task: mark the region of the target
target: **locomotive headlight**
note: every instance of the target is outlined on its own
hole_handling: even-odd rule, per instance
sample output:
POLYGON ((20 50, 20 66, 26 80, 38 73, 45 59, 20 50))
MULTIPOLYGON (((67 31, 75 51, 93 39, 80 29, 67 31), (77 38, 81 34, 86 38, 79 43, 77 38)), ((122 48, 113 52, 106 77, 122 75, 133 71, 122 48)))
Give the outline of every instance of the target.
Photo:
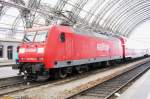
POLYGON ((37 48, 37 53, 44 53, 44 48, 37 48))
POLYGON ((20 48, 19 51, 19 53, 25 53, 25 48, 20 48))

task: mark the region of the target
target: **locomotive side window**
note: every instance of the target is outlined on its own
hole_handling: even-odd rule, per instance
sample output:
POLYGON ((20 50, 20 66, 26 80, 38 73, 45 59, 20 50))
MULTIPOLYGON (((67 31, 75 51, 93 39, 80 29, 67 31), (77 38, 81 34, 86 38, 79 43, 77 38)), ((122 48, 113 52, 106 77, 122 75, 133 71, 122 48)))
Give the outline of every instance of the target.
POLYGON ((65 33, 63 32, 60 34, 60 38, 61 42, 65 42, 65 33))

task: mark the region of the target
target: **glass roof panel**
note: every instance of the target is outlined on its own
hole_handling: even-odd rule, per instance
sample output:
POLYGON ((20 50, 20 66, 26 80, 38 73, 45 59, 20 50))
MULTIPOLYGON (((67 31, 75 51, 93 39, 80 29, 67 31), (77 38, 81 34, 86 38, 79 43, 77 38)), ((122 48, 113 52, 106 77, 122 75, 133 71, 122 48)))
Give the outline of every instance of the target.
POLYGON ((83 10, 90 11, 91 10, 93 5, 98 1, 96 0, 92 1, 94 0, 88 0, 87 4, 83 7, 83 10))
POLYGON ((51 7, 53 7, 57 4, 58 0, 41 0, 41 3, 46 3, 51 5, 51 7))
POLYGON ((68 3, 72 5, 73 5, 79 0, 68 0, 68 3))
POLYGON ((19 13, 18 9, 14 8, 9 8, 5 13, 2 17, 1 15, 0 26, 1 24, 0 28, 2 25, 2 27, 11 28, 12 25, 16 18, 19 14, 19 13), (14 15, 14 13, 15 13, 15 14, 14 15), (3 25, 4 25, 4 26, 3 27, 3 25))
MULTIPOLYGON (((129 1, 127 0, 86 0, 45 0, 38 0, 36 1, 41 1, 40 3, 42 4, 41 9, 44 9, 41 11, 45 11, 45 13, 50 10, 51 6, 53 8, 57 5, 61 4, 63 4, 57 7, 61 8, 58 10, 64 10, 69 11, 73 10, 74 13, 78 16, 82 18, 86 21, 91 25, 96 26, 98 25, 103 27, 103 25, 105 29, 112 29, 113 32, 116 32, 115 29, 111 28, 115 26, 115 25, 118 26, 121 24, 125 24, 123 23, 114 22, 114 26, 110 26, 111 22, 111 21, 108 20, 112 20, 116 17, 114 16, 119 16, 119 15, 123 8, 119 8, 120 11, 115 13, 115 9, 117 9, 121 4, 125 4, 126 1, 129 1), (116 15, 112 16, 110 16, 114 14, 116 15), (90 24, 91 23, 96 23, 94 24, 90 24), (76 7, 81 6, 78 8, 76 7), (75 8, 77 9, 72 9, 75 8), (78 9, 77 11, 75 10, 78 9), (88 15, 91 14, 93 15, 88 15), (93 14, 94 12, 94 16, 93 14), (87 1, 89 2, 86 2, 87 1)), ((23 35, 21 34, 24 29, 25 22, 25 19, 21 19, 21 17, 17 17, 21 14, 17 8, 10 7, 7 9, 5 9, 4 13, 5 14, 0 17, 0 38, 8 37, 18 39, 23 35), (15 26, 17 27, 14 27, 15 26), (14 29, 16 30, 13 30, 14 29)), ((46 22, 49 22, 44 20, 49 19, 47 18, 52 19, 52 17, 50 16, 46 16, 38 13, 36 14, 35 15, 35 19, 33 19, 35 23, 34 26, 38 26, 45 25, 46 22)), ((35 2, 36 0, 21 0, 25 2, 25 6, 28 7, 28 5, 29 1, 31 1, 35 2)), ((10 3, 17 2, 20 0, 2 0, 8 2, 10 3)), ((130 1, 130 5, 134 4, 135 1, 137 2, 141 0, 128 0, 130 1)), ((35 11, 31 11, 31 16, 29 19, 29 20, 33 18, 31 17, 34 16, 35 11)), ((124 34, 124 32, 122 29, 121 31, 117 31, 121 33, 119 34, 124 34)), ((82 20, 76 20, 82 23, 82 20)), ((1 8, 3 4, 0 4, 1 8)), ((124 16, 127 14, 123 14, 124 16)), ((53 13, 49 14, 52 15, 53 13)), ((121 20, 121 17, 117 17, 120 18, 121 20)), ((5 7, 7 7, 6 5, 5 7)), ((143 7, 144 9, 144 6, 143 7)))
POLYGON ((68 4, 67 3, 63 9, 65 11, 72 11, 70 10, 74 7, 72 5, 68 4))

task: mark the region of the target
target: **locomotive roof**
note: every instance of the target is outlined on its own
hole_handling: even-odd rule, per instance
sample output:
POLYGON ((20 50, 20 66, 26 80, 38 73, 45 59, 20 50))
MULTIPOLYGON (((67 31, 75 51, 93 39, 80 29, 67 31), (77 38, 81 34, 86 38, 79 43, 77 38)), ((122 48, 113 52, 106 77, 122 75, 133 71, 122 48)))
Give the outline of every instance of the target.
POLYGON ((28 32, 37 31, 43 30, 47 30, 51 27, 49 26, 44 26, 40 27, 35 27, 29 28, 24 31, 28 32))
POLYGON ((95 32, 91 30, 82 29, 78 28, 74 28, 70 26, 66 26, 58 25, 55 27, 59 28, 60 31, 68 33, 73 33, 87 36, 95 37, 104 39, 108 39, 115 40, 119 38, 119 36, 111 35, 112 34, 108 35, 107 34, 100 32, 95 32))
POLYGON ((73 32, 77 34, 84 35, 88 36, 101 38, 110 39, 115 39, 116 38, 117 40, 118 37, 112 35, 108 35, 104 33, 100 32, 95 32, 91 30, 80 29, 74 28, 73 27, 73 32))
MULTIPOLYGON (((71 32, 72 30, 73 33, 87 36, 95 37, 107 39, 115 39, 119 38, 119 37, 111 35, 106 35, 105 33, 99 32, 95 32, 91 30, 87 30, 78 28, 73 28, 69 26, 65 26, 55 25, 58 26, 58 27, 61 31, 63 28, 63 32, 69 32, 70 31, 71 32)), ((24 31, 28 32, 36 31, 45 30, 49 30, 51 26, 43 26, 41 27, 35 27, 29 28, 24 31)))

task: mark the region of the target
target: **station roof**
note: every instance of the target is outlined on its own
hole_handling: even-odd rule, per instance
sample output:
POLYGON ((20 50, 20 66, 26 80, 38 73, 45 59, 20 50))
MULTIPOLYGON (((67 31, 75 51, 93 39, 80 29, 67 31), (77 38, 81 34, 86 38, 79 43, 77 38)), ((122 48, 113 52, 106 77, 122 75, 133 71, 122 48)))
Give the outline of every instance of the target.
POLYGON ((114 33, 128 37, 129 37, 132 31, 136 26, 145 21, 149 19, 150 15, 150 1, 148 0, 0 0, 0 39, 4 39, 7 40, 7 39, 15 41, 21 41, 23 37, 24 33, 23 34, 24 29, 30 27, 50 25, 55 22, 57 22, 61 17, 64 21, 64 18, 69 20, 74 26, 83 28, 88 29, 92 29, 95 31, 105 31, 110 33, 114 33), (66 12, 70 14, 66 15, 66 12))

